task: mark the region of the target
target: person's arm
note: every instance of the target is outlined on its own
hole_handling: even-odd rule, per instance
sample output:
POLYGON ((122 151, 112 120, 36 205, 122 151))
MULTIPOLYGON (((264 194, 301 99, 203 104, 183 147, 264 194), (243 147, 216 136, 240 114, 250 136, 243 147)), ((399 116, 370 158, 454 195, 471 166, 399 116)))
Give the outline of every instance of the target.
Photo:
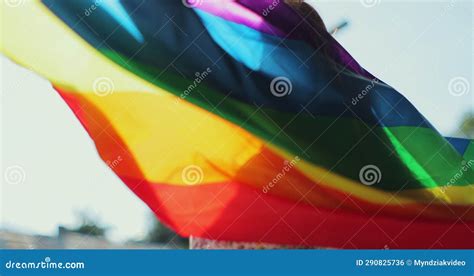
POLYGON ((310 5, 301 0, 287 0, 285 2, 298 12, 311 26, 315 31, 322 35, 326 33, 327 31, 326 27, 322 19, 316 10, 310 5))

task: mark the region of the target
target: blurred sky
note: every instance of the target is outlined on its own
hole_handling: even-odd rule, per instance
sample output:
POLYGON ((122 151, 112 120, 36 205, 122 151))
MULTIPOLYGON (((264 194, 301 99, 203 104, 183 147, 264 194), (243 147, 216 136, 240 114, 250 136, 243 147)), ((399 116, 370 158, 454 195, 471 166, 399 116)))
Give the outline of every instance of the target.
MULTIPOLYGON (((117 240, 142 237, 148 227, 150 218, 148 209, 112 172, 100 159, 91 140, 79 122, 47 81, 1 57, 2 125, 2 169, 19 164, 23 169, 27 179, 21 184, 8 184, 2 177, 0 213, 0 227, 30 233, 55 234, 58 224, 73 226, 77 211, 85 210, 93 214, 110 227, 110 238, 117 240)), ((462 77, 473 83, 472 65, 473 51, 473 5, 472 1, 419 1, 356 0, 352 1, 308 1, 316 6, 329 28, 346 19, 350 25, 335 36, 347 50, 368 70, 383 81, 393 86, 410 100, 433 124, 442 134, 449 135, 455 132, 463 115, 474 110, 474 93, 471 88, 458 97, 449 93, 448 84, 453 78, 462 77)))

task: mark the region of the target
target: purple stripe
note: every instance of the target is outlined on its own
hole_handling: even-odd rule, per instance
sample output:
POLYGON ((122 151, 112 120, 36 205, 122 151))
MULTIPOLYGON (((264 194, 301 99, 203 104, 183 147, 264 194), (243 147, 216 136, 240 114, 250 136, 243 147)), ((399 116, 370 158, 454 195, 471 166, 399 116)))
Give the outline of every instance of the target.
POLYGON ((303 20, 300 15, 296 12, 287 4, 282 1, 284 0, 238 0, 239 3, 244 6, 265 18, 265 20, 283 32, 288 38, 304 40, 304 41, 309 42, 313 41, 317 38, 321 38, 321 42, 325 40, 328 35, 327 32, 323 33, 318 33, 307 23, 309 22, 303 20))
POLYGON ((222 18, 229 21, 245 25, 251 28, 259 31, 265 33, 282 37, 286 37, 286 33, 275 27, 270 24, 265 19, 262 15, 232 0, 210 1, 205 0, 195 7, 206 12, 222 18))
POLYGON ((357 74, 370 79, 375 78, 359 65, 355 59, 326 31, 318 32, 313 27, 288 5, 281 0, 222 0, 218 1, 212 0, 203 0, 196 8, 229 21, 244 25, 261 32, 280 37, 304 41, 312 46, 316 49, 323 48, 324 44, 328 55, 337 63, 343 66, 357 74))
POLYGON ((374 79, 375 77, 361 67, 353 57, 325 30, 318 31, 308 23, 310 21, 304 19, 288 5, 281 0, 238 0, 238 2, 257 13, 263 14, 265 12, 265 18, 268 22, 284 32, 289 38, 302 40, 308 43, 318 50, 323 44, 327 44, 327 55, 338 63, 355 73, 370 79, 374 79), (269 10, 271 6, 271 12, 269 10))

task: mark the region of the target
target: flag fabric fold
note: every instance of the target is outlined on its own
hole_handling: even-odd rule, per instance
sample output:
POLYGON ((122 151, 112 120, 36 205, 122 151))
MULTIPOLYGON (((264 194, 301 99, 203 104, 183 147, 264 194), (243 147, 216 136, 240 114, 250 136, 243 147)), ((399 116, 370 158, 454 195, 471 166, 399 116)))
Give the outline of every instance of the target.
POLYGON ((363 69, 331 35, 311 25, 308 15, 281 1, 254 0, 228 1, 174 1, 169 0, 85 1, 28 1, 14 7, 2 4, 2 52, 16 62, 46 77, 74 113, 94 141, 100 156, 134 193, 138 195, 165 223, 184 236, 192 235, 211 239, 276 243, 310 247, 365 248, 474 248, 474 142, 467 139, 442 137, 401 93, 363 69), (122 162, 110 165, 119 156, 122 162))

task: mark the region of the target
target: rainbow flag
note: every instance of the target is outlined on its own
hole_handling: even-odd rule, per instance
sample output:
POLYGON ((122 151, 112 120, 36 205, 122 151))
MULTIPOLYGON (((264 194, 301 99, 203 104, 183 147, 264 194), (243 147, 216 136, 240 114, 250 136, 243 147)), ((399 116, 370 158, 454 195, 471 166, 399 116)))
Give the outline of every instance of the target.
POLYGON ((301 246, 317 246, 346 248, 474 248, 474 145, 471 140, 442 137, 407 99, 394 89, 365 70, 324 30, 314 25, 311 9, 297 10, 283 1, 273 0, 208 1, 146 0, 84 0, 80 1, 44 0, 40 1, 3 1, 1 15, 3 30, 1 49, 6 56, 47 78, 75 114, 95 143, 100 156, 128 187, 150 207, 162 221, 184 236, 191 235, 218 240, 263 242, 301 246))

